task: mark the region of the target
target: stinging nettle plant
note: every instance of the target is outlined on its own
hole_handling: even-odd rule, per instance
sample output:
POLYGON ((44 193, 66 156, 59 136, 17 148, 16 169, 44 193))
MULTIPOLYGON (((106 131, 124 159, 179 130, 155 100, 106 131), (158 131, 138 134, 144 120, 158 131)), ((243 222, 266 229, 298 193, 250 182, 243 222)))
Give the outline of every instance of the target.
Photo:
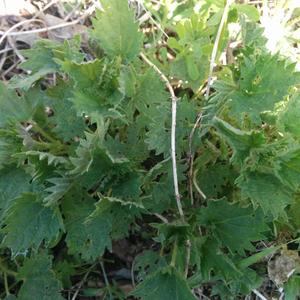
POLYGON ((100 268, 106 288, 93 290, 97 299, 187 300, 198 299, 206 288, 209 294, 222 299, 238 299, 260 288, 268 275, 274 279, 264 257, 275 254, 290 259, 293 268, 275 284, 284 289, 286 299, 295 299, 300 286, 298 243, 300 201, 299 196, 300 174, 300 77, 290 59, 269 50, 259 22, 259 12, 254 6, 220 1, 188 1, 174 5, 172 12, 167 8, 156 10, 151 1, 145 4, 152 13, 149 23, 138 24, 134 10, 123 0, 102 0, 89 32, 89 45, 82 48, 80 37, 61 43, 40 39, 31 49, 21 51, 27 60, 19 66, 30 74, 14 76, 7 84, 0 83, 0 189, 1 253, 0 270, 3 280, 3 299, 65 299, 70 288, 80 277, 84 281, 93 270, 100 268), (104 267, 108 260, 113 269, 121 265, 114 246, 126 238, 137 243, 134 262, 122 262, 131 272, 134 288, 127 296, 107 279, 104 267), (231 48, 232 41, 238 41, 238 46, 231 48), (56 74, 56 81, 51 81, 51 74, 56 74))

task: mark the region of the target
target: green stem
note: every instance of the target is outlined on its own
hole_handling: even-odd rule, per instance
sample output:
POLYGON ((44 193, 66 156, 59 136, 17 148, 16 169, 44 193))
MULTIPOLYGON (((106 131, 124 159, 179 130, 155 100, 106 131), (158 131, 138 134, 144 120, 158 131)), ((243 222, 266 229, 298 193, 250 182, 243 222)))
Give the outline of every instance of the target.
POLYGON ((4 282, 4 284, 6 296, 10 295, 8 283, 7 274, 6 272, 3 272, 4 282))
POLYGON ((172 256, 170 265, 173 267, 175 267, 176 263, 177 253, 178 247, 177 238, 174 243, 173 249, 172 252, 172 256))
POLYGON ((1 259, 0 260, 0 270, 4 273, 13 277, 16 277, 17 276, 17 272, 15 272, 11 270, 8 269, 3 263, 1 259))
POLYGON ((113 299, 112 296, 110 288, 110 286, 106 273, 103 262, 101 260, 100 264, 102 272, 104 278, 105 284, 107 287, 110 298, 111 299, 113 299))
POLYGON ((46 132, 44 132, 46 131, 39 126, 40 125, 35 124, 34 127, 35 131, 39 133, 50 142, 55 143, 57 143, 57 140, 55 139, 46 132))

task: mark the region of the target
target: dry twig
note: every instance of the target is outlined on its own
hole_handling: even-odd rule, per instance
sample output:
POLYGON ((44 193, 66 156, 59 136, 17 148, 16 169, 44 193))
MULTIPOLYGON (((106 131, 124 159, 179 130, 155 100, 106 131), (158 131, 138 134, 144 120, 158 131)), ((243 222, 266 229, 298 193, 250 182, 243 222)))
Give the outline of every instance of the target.
POLYGON ((45 22, 41 20, 37 19, 24 20, 24 21, 18 23, 13 26, 8 30, 4 32, 0 30, 0 35, 2 35, 1 39, 0 40, 0 46, 4 40, 7 36, 16 36, 28 34, 39 33, 46 32, 57 29, 75 25, 77 24, 84 19, 94 11, 96 7, 96 6, 95 2, 91 7, 88 8, 84 14, 77 19, 71 22, 67 22, 48 27, 31 30, 15 32, 14 29, 25 24, 32 22, 40 22, 44 24, 45 24, 45 22))
POLYGON ((252 291, 259 299, 264 300, 269 300, 261 294, 258 290, 254 289, 252 291))
POLYGON ((77 288, 71 300, 75 300, 76 299, 79 292, 83 285, 87 279, 90 273, 97 263, 94 263, 87 271, 82 279, 79 283, 77 288))
POLYGON ((2 35, 0 39, 0 46, 7 36, 11 36, 24 34, 26 32, 28 33, 30 31, 21 32, 13 32, 15 29, 21 26, 29 23, 36 22, 44 23, 44 21, 37 19, 31 19, 27 20, 24 20, 18 23, 17 23, 10 28, 6 31, 5 32, 1 31, 0 32, 1 36, 2 35))

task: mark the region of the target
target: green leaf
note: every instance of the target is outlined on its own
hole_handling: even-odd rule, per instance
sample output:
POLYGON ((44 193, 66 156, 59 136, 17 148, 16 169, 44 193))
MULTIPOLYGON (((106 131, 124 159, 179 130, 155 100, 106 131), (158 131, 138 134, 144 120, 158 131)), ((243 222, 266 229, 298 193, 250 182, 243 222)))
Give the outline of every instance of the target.
POLYGON ((263 146, 266 142, 264 135, 258 131, 243 131, 235 128, 226 122, 216 117, 213 120, 213 124, 217 131, 220 136, 226 140, 233 150, 233 154, 231 159, 233 163, 241 163, 249 156, 252 151, 257 149, 263 146))
POLYGON ((108 63, 104 60, 100 60, 96 59, 96 60, 80 64, 72 61, 65 61, 62 65, 63 70, 69 73, 74 82, 73 95, 70 100, 74 105, 79 115, 85 114, 94 118, 101 117, 119 117, 122 115, 116 110, 123 96, 119 90, 119 84, 118 80, 120 63, 116 60, 108 63))
POLYGON ((48 100, 50 106, 54 115, 49 118, 49 120, 55 127, 51 130, 56 133, 58 137, 65 141, 68 141, 76 137, 83 137, 85 128, 85 121, 83 117, 78 117, 77 113, 70 100, 73 94, 73 86, 70 85, 64 82, 60 81, 56 86, 52 88, 47 90, 48 100))
POLYGON ((252 207, 243 208, 236 204, 230 204, 224 199, 216 201, 210 200, 207 207, 199 209, 197 213, 197 219, 199 223, 206 226, 211 229, 211 234, 217 238, 225 246, 233 253, 237 252, 244 255, 244 250, 254 250, 252 243, 263 239, 264 237, 263 232, 267 231, 267 226, 265 225, 264 218, 261 212, 257 211, 253 211, 252 207))
POLYGON ((52 184, 52 186, 48 187, 44 190, 47 194, 45 196, 43 200, 45 206, 50 206, 56 203, 71 189, 75 182, 74 183, 74 178, 70 177, 56 177, 52 178, 46 180, 52 184))
POLYGON ((238 13, 241 13, 246 15, 250 20, 255 22, 259 21, 260 16, 259 12, 255 6, 246 4, 234 4, 232 7, 237 9, 238 13))
POLYGON ((4 83, 0 82, 0 127, 4 127, 10 122, 14 122, 29 121, 33 115, 34 109, 34 102, 30 102, 26 99, 17 95, 15 91, 7 89, 4 83))
POLYGON ((191 56, 187 56, 186 59, 186 64, 189 77, 193 80, 197 80, 197 79, 199 76, 199 72, 197 68, 197 64, 196 66, 193 59, 191 56))
POLYGON ((159 235, 161 238, 163 242, 168 243, 176 241, 178 244, 182 244, 188 239, 190 232, 190 225, 181 221, 175 220, 177 221, 175 221, 171 223, 160 223, 156 224, 156 223, 152 224, 152 226, 158 229, 159 235))
POLYGON ((57 156, 52 154, 48 152, 44 152, 31 150, 31 151, 22 152, 15 156, 25 157, 36 156, 40 161, 44 160, 46 161, 48 165, 52 165, 57 166, 61 164, 63 165, 67 165, 68 164, 68 160, 65 157, 61 156, 57 156))
POLYGON ((58 279, 61 281, 64 288, 70 288, 72 285, 71 277, 75 275, 76 275, 76 271, 75 267, 73 263, 66 261, 68 260, 62 260, 64 261, 59 261, 59 262, 55 264, 54 269, 58 279))
POLYGON ((288 281, 284 286, 284 288, 285 300, 296 300, 300 294, 300 276, 296 275, 292 276, 291 276, 288 281))
POLYGON ((169 266, 159 270, 145 278, 145 280, 140 284, 137 287, 131 294, 141 300, 153 300, 151 299, 160 300, 172 300, 176 299, 185 300, 196 300, 195 296, 192 294, 190 289, 187 283, 183 277, 178 272, 175 268, 169 266))
POLYGON ((246 174, 241 176, 237 179, 237 183, 241 190, 242 197, 249 198, 255 207, 260 206, 266 215, 270 213, 276 220, 279 216, 286 217, 285 209, 288 205, 292 203, 293 199, 291 190, 287 187, 282 184, 274 175, 268 174, 250 172, 246 174))
POLYGON ((136 108, 140 113, 147 114, 149 110, 147 108, 160 105, 161 106, 164 104, 169 106, 170 102, 169 98, 169 94, 165 90, 165 86, 161 79, 157 75, 153 69, 148 68, 145 73, 139 75, 136 78, 135 94, 132 96, 134 104, 136 108))
POLYGON ((62 204, 62 212, 66 220, 64 221, 67 234, 66 237, 66 242, 68 249, 68 253, 74 255, 80 255, 89 260, 92 243, 87 238, 89 234, 88 228, 84 223, 87 217, 93 212, 94 208, 94 200, 88 196, 85 192, 79 189, 73 189, 65 195, 62 204))
POLYGON ((66 218, 67 237, 66 240, 70 254, 79 254, 86 260, 95 259, 103 255, 105 249, 112 250, 112 240, 116 240, 124 237, 128 234, 131 225, 139 214, 140 209, 136 207, 134 203, 127 203, 114 198, 104 198, 97 202, 95 207, 91 198, 84 196, 77 198, 76 193, 68 195, 64 203, 63 208, 66 218))
POLYGON ((23 147, 23 141, 21 136, 19 136, 19 126, 16 128, 10 126, 6 129, 0 129, 0 169, 2 169, 6 166, 18 163, 16 156, 16 154, 22 151, 23 147))
POLYGON ((47 255, 41 252, 40 254, 25 260, 24 265, 20 269, 18 276, 19 280, 23 280, 23 283, 18 294, 18 299, 23 300, 64 300, 60 292, 62 288, 61 284, 55 277, 55 273, 51 270, 52 264, 52 257, 47 255))
POLYGON ((208 238, 206 242, 202 244, 201 253, 201 268, 200 268, 204 281, 210 281, 215 273, 217 278, 220 278, 228 282, 232 280, 237 280, 243 274, 237 267, 234 263, 221 249, 218 240, 208 238))
POLYGON ((100 42, 100 45, 109 56, 121 56, 124 60, 129 61, 136 57, 140 52, 142 41, 142 36, 138 31, 138 25, 134 20, 134 12, 130 10, 126 1, 120 0, 105 0, 101 2, 103 11, 96 11, 96 17, 93 21, 94 28, 91 32, 92 37, 100 42))
POLYGON ((96 205, 96 208, 86 221, 86 225, 93 228, 92 235, 98 236, 96 232, 97 227, 95 224, 104 222, 109 221, 110 230, 109 234, 113 240, 116 240, 127 236, 130 230, 131 226, 134 222, 137 217, 139 217, 143 207, 136 203, 130 202, 126 202, 116 198, 106 197, 99 200, 96 205))
POLYGON ((288 211, 288 215, 291 225, 296 229, 300 228, 300 221, 299 217, 300 211, 300 204, 299 197, 296 197, 296 198, 293 204, 289 207, 288 211))
POLYGON ((27 174, 21 169, 17 168, 13 165, 11 165, 4 169, 0 170, 0 222, 2 223, 8 208, 14 203, 16 198, 25 192, 31 191, 32 189, 30 182, 31 180, 31 176, 27 174))
POLYGON ((133 265, 134 270, 138 273, 137 278, 138 281, 141 281, 145 279, 147 275, 151 274, 155 272, 159 269, 167 266, 167 263, 164 257, 160 256, 157 252, 154 252, 150 250, 147 250, 140 254, 135 258, 133 265))
POLYGON ((79 51, 81 42, 79 37, 72 40, 65 40, 64 43, 59 43, 49 40, 43 39, 37 41, 31 49, 23 50, 22 53, 28 59, 19 66, 23 69, 30 72, 30 75, 24 76, 15 76, 10 82, 10 86, 13 88, 21 88, 25 90, 29 90, 32 85, 37 81, 49 74, 58 72, 60 69, 60 61, 69 60, 73 60, 80 63, 83 59, 84 55, 79 51))
POLYGON ((295 144, 293 141, 293 145, 289 145, 288 149, 279 154, 276 158, 275 171, 277 176, 283 184, 287 185, 291 190, 297 191, 300 185, 300 149, 297 145, 295 148, 295 144))
POLYGON ((285 103, 285 107, 284 108, 279 114, 277 124, 280 130, 284 131, 285 133, 289 133, 293 136, 298 140, 300 140, 300 94, 295 94, 289 101, 285 103))
POLYGON ((50 242, 59 235, 60 231, 63 229, 61 217, 58 212, 50 208, 43 206, 39 200, 37 195, 32 193, 24 193, 14 201, 13 205, 9 209, 4 221, 5 227, 1 230, 5 235, 2 243, 11 249, 13 255, 15 256, 19 254, 26 254, 27 250, 31 248, 37 250, 44 240, 47 246, 50 242))
POLYGON ((17 297, 11 294, 7 295, 4 299, 5 300, 17 300, 17 297))
POLYGON ((263 250, 259 252, 247 257, 243 259, 238 263, 238 267, 242 268, 243 269, 248 267, 256 263, 264 258, 269 255, 274 253, 275 252, 280 249, 280 246, 275 247, 271 246, 271 247, 263 249, 263 250))
MULTIPOLYGON (((149 150, 155 150, 157 155, 163 153, 165 158, 170 157, 170 148, 171 118, 170 103, 163 103, 164 105, 157 106, 156 110, 149 113, 150 116, 154 115, 150 120, 149 130, 146 134, 145 142, 147 143, 149 150)), ((177 120, 176 143, 177 152, 183 153, 188 151, 188 138, 190 133, 192 129, 196 118, 197 112, 197 108, 194 102, 189 100, 186 96, 178 101, 177 108, 177 120)))
POLYGON ((267 111, 272 111, 277 103, 283 100, 288 93, 289 88, 299 82, 299 74, 294 72, 294 65, 289 65, 287 66, 285 61, 279 59, 277 55, 273 56, 269 54, 262 54, 258 56, 246 56, 241 64, 239 77, 235 87, 232 87, 230 91, 224 96, 228 110, 228 114, 235 120, 242 125, 249 120, 253 124, 257 125, 261 124, 261 114, 267 111))
POLYGON ((233 183, 238 174, 227 164, 216 163, 215 165, 211 165, 207 167, 202 166, 194 169, 197 170, 197 174, 196 178, 199 186, 207 198, 214 198, 216 199, 223 196, 225 192, 228 192, 228 186, 232 186, 233 183))

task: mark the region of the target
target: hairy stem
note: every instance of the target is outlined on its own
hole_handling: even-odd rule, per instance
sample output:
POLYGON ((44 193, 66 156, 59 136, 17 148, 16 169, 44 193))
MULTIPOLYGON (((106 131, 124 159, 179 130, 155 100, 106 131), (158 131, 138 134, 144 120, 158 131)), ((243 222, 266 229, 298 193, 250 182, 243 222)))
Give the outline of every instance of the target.
POLYGON ((107 276, 103 262, 101 260, 100 264, 102 272, 104 278, 105 284, 107 288, 109 293, 110 299, 112 299, 112 296, 109 282, 107 276))
POLYGON ((7 273, 4 272, 3 274, 4 280, 4 284, 6 296, 9 296, 10 295, 8 282, 7 273))
POLYGON ((191 253, 191 247, 192 245, 190 240, 187 240, 186 243, 186 255, 185 268, 184 275, 186 279, 188 275, 188 273, 189 268, 191 253))
MULTIPOLYGON (((194 154, 192 150, 192 143, 194 135, 195 132, 201 121, 202 115, 202 113, 200 112, 197 117, 196 121, 193 127, 189 136, 189 158, 188 156, 189 162, 189 171, 188 175, 189 179, 189 191, 191 203, 192 206, 194 204, 193 189, 193 182, 194 172, 193 168, 194 160, 194 154)), ((205 200, 206 198, 205 194, 200 190, 201 192, 200 194, 203 199, 205 200)))
POLYGON ((11 270, 8 269, 6 265, 5 266, 0 258, 0 270, 4 273, 10 276, 15 277, 17 276, 17 272, 15 272, 11 270))
POLYGON ((174 243, 173 249, 172 252, 171 263, 169 264, 173 267, 175 267, 176 263, 177 254, 178 246, 177 238, 174 243))
POLYGON ((159 69, 159 68, 148 59, 145 54, 141 53, 140 54, 141 58, 151 67, 154 69, 154 70, 160 77, 165 83, 168 89, 171 96, 172 103, 172 107, 171 111, 172 111, 171 134, 171 154, 172 160, 173 178, 175 195, 177 206, 181 219, 184 220, 184 215, 181 202, 181 197, 179 193, 178 178, 177 172, 176 155, 176 125, 177 103, 177 98, 174 92, 174 90, 168 79, 159 69))
POLYGON ((45 131, 44 129, 39 126, 40 125, 35 124, 33 127, 36 132, 40 134, 50 142, 53 143, 57 143, 57 140, 56 140, 52 137, 46 132, 45 131))
POLYGON ((211 89, 213 71, 216 58, 220 40, 223 29, 228 15, 229 8, 233 1, 234 0, 227 0, 224 9, 217 33, 216 38, 214 43, 210 61, 209 73, 208 78, 206 91, 205 95, 205 99, 208 100, 210 92, 210 87, 211 89))

